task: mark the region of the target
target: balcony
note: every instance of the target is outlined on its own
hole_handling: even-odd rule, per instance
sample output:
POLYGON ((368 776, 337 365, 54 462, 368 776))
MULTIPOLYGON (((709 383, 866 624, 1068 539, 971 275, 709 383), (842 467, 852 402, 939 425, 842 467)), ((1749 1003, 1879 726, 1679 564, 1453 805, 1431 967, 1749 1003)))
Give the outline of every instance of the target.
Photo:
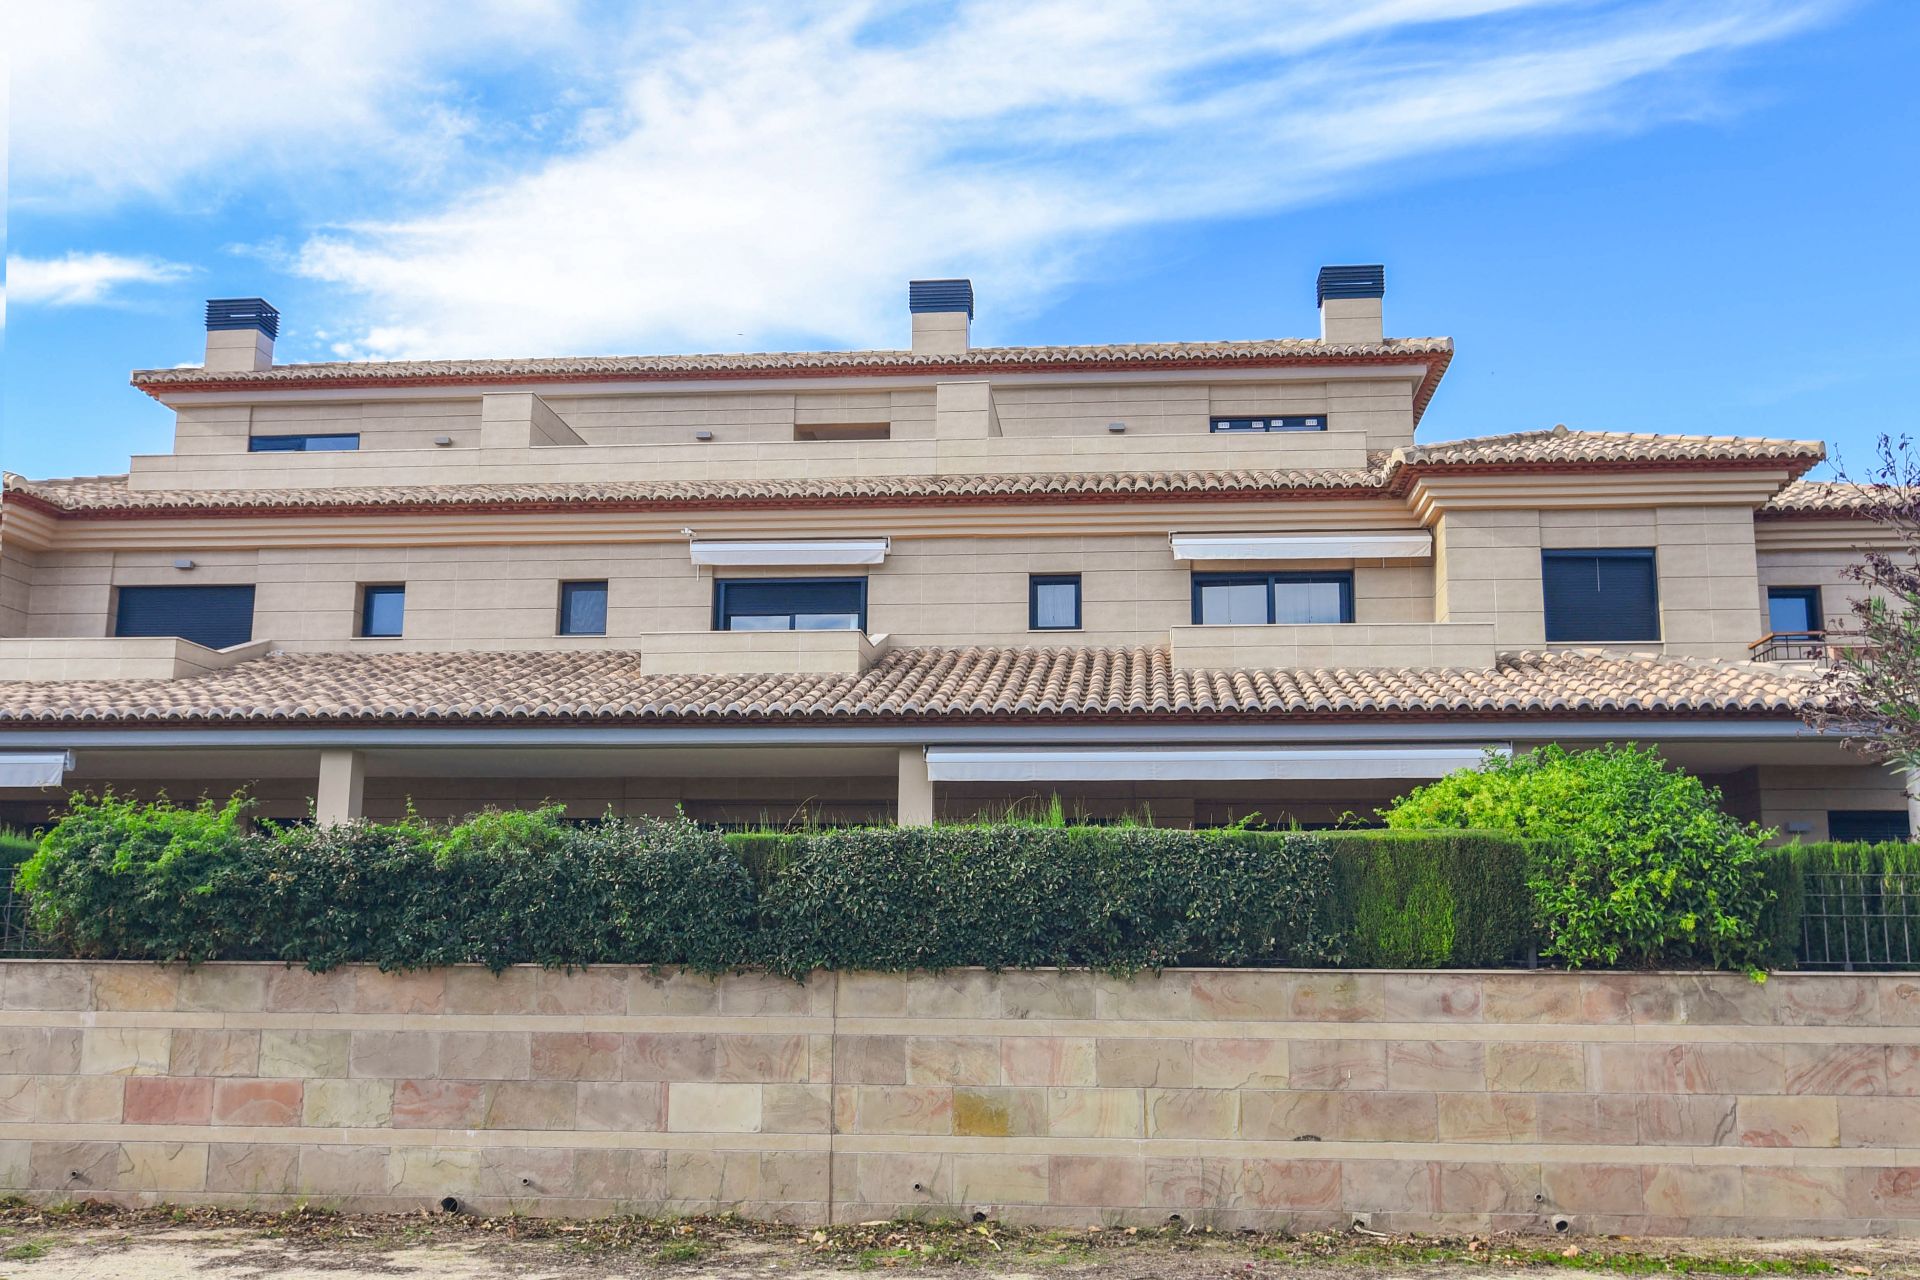
POLYGON ((1748 645, 1750 659, 1757 662, 1810 664, 1820 666, 1830 665, 1842 653, 1863 648, 1861 633, 1854 631, 1831 630, 1771 632, 1748 645))

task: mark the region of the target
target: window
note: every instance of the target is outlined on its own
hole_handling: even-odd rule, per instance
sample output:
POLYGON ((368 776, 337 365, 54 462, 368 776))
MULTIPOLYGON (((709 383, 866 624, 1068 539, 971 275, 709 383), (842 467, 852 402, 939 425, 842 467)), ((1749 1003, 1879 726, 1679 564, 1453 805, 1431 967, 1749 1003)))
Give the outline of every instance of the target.
POLYGON ((605 635, 607 620, 607 583, 602 580, 561 582, 560 588, 558 635, 605 635))
POLYGON ((1285 415, 1256 417, 1214 417, 1210 419, 1210 431, 1214 433, 1323 431, 1327 429, 1325 415, 1285 415))
POLYGON ((1029 629, 1034 630, 1078 630, 1081 626, 1081 577, 1077 575, 1031 575, 1029 582, 1029 629))
POLYGON ((1192 591, 1193 622, 1197 625, 1240 625, 1342 623, 1353 622, 1353 585, 1351 573, 1276 572, 1272 573, 1194 573, 1192 591))
POLYGON ((1816 633, 1824 630, 1820 591, 1819 587, 1769 587, 1767 594, 1770 632, 1775 634, 1816 633))
POLYGON ((715 582, 714 630, 728 631, 761 630, 865 630, 866 620, 866 578, 832 579, 722 579, 715 582))
POLYGON ((399 584, 367 585, 362 590, 359 636, 368 638, 397 637, 402 634, 404 621, 405 587, 399 584))
POLYGON ((794 439, 802 441, 850 441, 890 439, 890 423, 876 423, 803 424, 795 426, 794 439))
POLYGON ((1661 638, 1654 550, 1640 548, 1570 551, 1546 550, 1542 554, 1546 641, 1553 642, 1657 641, 1661 638))
POLYGON ((251 641, 255 592, 253 585, 184 585, 180 586, 129 586, 118 589, 114 633, 118 637, 176 636, 215 650, 251 641))
POLYGON ((354 451, 359 449, 360 437, 357 433, 335 433, 331 434, 282 434, 249 436, 248 452, 315 452, 354 451))
POLYGON ((1909 819, 1906 810, 1828 810, 1828 839, 1837 842, 1905 842, 1910 838, 1909 819))

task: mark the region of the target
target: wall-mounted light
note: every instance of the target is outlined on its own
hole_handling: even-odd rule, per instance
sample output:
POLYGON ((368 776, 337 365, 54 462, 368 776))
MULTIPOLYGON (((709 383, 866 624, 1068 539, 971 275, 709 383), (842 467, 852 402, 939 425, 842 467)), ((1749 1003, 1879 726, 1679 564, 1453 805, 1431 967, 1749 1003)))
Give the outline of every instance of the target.
POLYGON ((447 447, 453 445, 453 440, 451 436, 441 435, 434 438, 433 442, 436 447, 447 447))
POLYGON ((714 439, 714 433, 709 430, 701 430, 694 433, 694 438, 698 441, 710 441, 714 439))
POLYGON ((196 567, 196 562, 190 558, 180 557, 173 560, 173 567, 177 570, 185 571, 190 570, 196 567))
POLYGON ((1126 423, 1118 421, 1110 422, 1107 426, 1107 430, 1112 433, 1124 433, 1127 429, 1126 423))

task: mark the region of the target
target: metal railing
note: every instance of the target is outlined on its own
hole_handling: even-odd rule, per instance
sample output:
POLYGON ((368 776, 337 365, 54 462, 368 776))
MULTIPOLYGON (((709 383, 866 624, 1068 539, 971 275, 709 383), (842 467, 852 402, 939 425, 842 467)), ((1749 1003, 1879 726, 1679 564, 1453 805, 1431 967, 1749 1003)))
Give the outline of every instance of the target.
POLYGON ((1771 632, 1748 646, 1753 660, 1764 662, 1831 662, 1834 646, 1829 643, 1829 634, 1824 631, 1803 631, 1799 632, 1771 632))
POLYGON ((1920 965, 1920 873, 1808 871, 1804 884, 1803 934, 1799 957, 1802 968, 1840 970, 1911 969, 1920 965))
POLYGON ((33 929, 29 920, 27 901, 13 892, 10 883, 5 894, 4 908, 0 908, 0 957, 11 958, 51 954, 54 948, 33 929))

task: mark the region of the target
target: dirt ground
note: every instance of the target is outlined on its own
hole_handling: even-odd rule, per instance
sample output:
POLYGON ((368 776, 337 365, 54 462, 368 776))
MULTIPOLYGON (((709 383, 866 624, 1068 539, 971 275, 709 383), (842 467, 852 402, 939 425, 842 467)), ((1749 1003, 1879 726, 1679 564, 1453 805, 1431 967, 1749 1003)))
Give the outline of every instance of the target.
POLYGON ((1581 1280, 1646 1275, 1920 1277, 1920 1246, 1908 1241, 1747 1241, 1586 1239, 1216 1235, 1201 1231, 1015 1231, 988 1225, 871 1223, 825 1231, 757 1225, 728 1219, 563 1221, 447 1216, 347 1216, 308 1211, 274 1214, 168 1209, 124 1211, 89 1204, 43 1209, 16 1204, 0 1208, 0 1280, 347 1280, 352 1277, 414 1277, 420 1280, 585 1280, 621 1276, 676 1276, 696 1280, 731 1280, 790 1275, 808 1280, 836 1280, 879 1273, 958 1280, 1034 1280, 1067 1275, 1119 1280, 1267 1280, 1332 1277, 1338 1280, 1467 1280, 1532 1271, 1535 1280, 1581 1280))

